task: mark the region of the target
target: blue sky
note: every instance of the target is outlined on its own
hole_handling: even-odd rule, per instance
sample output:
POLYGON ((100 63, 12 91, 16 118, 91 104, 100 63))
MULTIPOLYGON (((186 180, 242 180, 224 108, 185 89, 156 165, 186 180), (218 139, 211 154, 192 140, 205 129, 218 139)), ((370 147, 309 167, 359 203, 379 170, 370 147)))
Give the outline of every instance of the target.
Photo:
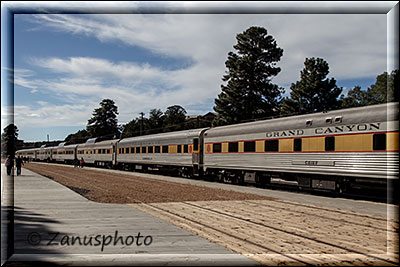
MULTIPOLYGON (((220 91, 228 52, 233 50, 236 35, 253 26, 264 26, 285 52, 278 65, 283 69, 272 81, 289 90, 290 85, 299 79, 305 57, 322 57, 330 64, 330 77, 334 77, 345 92, 359 84, 364 90, 375 82, 376 76, 387 70, 387 14, 181 14, 15 14, 14 21, 14 120, 19 129, 19 138, 28 141, 46 140, 48 133, 51 140, 62 140, 69 134, 85 128, 92 113, 102 99, 109 98, 114 100, 119 110, 119 123, 125 123, 139 116, 139 112, 149 113, 149 109, 158 108, 165 111, 168 106, 177 104, 183 106, 189 115, 202 114, 213 111, 214 101, 220 91)), ((2 128, 4 119, 2 111, 2 128)))

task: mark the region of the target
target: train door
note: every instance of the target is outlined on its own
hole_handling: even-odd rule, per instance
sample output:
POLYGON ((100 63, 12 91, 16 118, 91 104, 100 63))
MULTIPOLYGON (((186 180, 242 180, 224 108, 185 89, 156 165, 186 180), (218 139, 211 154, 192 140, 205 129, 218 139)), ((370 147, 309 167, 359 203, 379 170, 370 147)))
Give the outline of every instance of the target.
POLYGON ((192 156, 193 174, 197 176, 198 174, 199 176, 199 160, 200 162, 199 153, 199 137, 198 139, 197 137, 193 139, 193 145, 192 156))
POLYGON ((112 165, 115 166, 117 161, 116 146, 116 144, 113 144, 112 147, 112 165))
POLYGON ((205 132, 208 128, 201 131, 198 137, 193 138, 193 150, 192 159, 193 169, 194 175, 202 175, 203 168, 204 152, 204 134, 205 132))

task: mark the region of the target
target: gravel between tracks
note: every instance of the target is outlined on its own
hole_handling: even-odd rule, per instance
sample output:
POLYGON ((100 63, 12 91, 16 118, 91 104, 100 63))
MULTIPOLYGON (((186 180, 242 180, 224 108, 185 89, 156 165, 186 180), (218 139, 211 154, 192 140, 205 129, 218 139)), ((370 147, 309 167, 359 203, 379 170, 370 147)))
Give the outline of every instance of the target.
POLYGON ((52 179, 68 187, 74 191, 93 201, 107 203, 146 203, 169 202, 192 201, 229 200, 270 200, 273 198, 258 195, 205 187, 171 182, 133 176, 121 173, 117 174, 106 172, 77 168, 72 168, 68 166, 28 163, 23 166, 30 170, 52 179))

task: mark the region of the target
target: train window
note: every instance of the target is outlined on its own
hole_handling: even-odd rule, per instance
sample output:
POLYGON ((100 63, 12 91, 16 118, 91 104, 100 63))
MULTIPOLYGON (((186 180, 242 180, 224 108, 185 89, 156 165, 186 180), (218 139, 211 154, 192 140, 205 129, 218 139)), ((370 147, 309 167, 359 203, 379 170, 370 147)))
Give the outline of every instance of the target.
POLYGON ((228 152, 236 152, 240 151, 238 149, 238 142, 232 142, 228 144, 228 152))
POLYGON ((188 153, 188 146, 186 143, 184 146, 184 153, 188 153))
POLYGON ((373 137, 373 150, 386 150, 386 134, 374 134, 373 137))
POLYGON ((198 151, 199 149, 199 139, 198 138, 194 138, 193 141, 193 149, 194 151, 198 151))
POLYGON ((177 145, 177 153, 182 153, 182 145, 177 145))
POLYGON ((148 149, 148 153, 153 153, 153 146, 149 146, 148 149))
POLYGON ((135 151, 138 155, 140 152, 140 147, 136 147, 135 150, 137 151, 135 151))
POLYGON ((160 146, 155 146, 155 153, 160 153, 160 146))
POLYGON ((109 149, 107 149, 107 154, 110 154, 111 150, 109 149))
POLYGON ((279 150, 279 140, 266 140, 265 143, 265 152, 278 152, 279 150))
POLYGON ((297 152, 303 151, 302 150, 302 139, 298 138, 300 139, 294 139, 294 151, 297 152))
POLYGON ((141 148, 141 153, 146 153, 146 148, 147 147, 143 146, 141 148))
POLYGON ((334 122, 337 123, 341 123, 342 121, 342 116, 339 116, 335 117, 335 118, 334 122))
POLYGON ((164 145, 166 146, 162 146, 162 153, 168 153, 168 145, 164 145))
POLYGON ((326 123, 329 124, 331 124, 333 120, 332 117, 327 117, 326 119, 326 123))
POLYGON ((256 144, 256 142, 254 141, 246 141, 248 142, 244 142, 244 152, 255 152, 256 144))
POLYGON ((335 137, 333 136, 331 137, 325 137, 325 151, 335 151, 335 137))
POLYGON ((214 143, 213 146, 213 153, 221 153, 222 151, 222 147, 221 143, 214 143))

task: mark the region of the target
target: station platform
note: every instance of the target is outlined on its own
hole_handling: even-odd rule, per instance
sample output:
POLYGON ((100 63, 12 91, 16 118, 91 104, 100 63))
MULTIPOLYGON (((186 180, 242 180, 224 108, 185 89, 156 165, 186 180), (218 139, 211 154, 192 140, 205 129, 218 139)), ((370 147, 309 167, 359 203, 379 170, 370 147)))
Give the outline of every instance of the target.
POLYGON ((230 251, 223 247, 136 209, 128 205, 120 204, 97 203, 90 201, 68 188, 48 178, 24 169, 21 176, 8 177, 2 164, 2 248, 1 263, 29 263, 27 262, 53 263, 61 265, 98 266, 126 265, 133 266, 176 265, 185 266, 251 266, 260 265, 257 262, 230 251))

